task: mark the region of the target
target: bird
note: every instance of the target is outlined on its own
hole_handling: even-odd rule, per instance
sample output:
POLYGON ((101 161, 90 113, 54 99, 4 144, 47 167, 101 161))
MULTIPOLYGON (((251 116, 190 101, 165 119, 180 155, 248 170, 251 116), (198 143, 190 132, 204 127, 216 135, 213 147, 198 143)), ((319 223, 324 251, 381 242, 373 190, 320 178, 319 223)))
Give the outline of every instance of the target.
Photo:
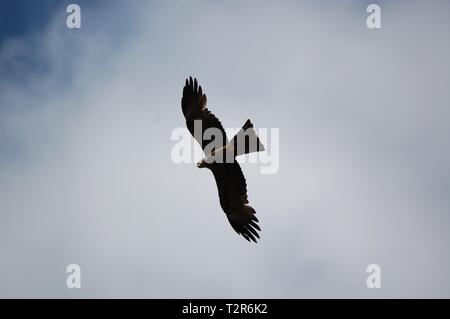
POLYGON ((257 231, 261 231, 255 209, 249 205, 246 180, 239 164, 236 160, 237 156, 254 152, 264 151, 265 149, 255 132, 252 122, 248 119, 232 140, 228 141, 225 131, 220 121, 206 106, 207 98, 198 82, 191 76, 186 80, 181 101, 182 112, 186 120, 187 129, 202 148, 206 157, 197 163, 197 168, 207 168, 212 172, 217 187, 220 205, 234 231, 250 242, 256 242, 261 237, 257 231), (208 139, 204 137, 206 130, 215 131, 214 138, 208 139), (201 131, 195 132, 199 124, 201 124, 201 131))

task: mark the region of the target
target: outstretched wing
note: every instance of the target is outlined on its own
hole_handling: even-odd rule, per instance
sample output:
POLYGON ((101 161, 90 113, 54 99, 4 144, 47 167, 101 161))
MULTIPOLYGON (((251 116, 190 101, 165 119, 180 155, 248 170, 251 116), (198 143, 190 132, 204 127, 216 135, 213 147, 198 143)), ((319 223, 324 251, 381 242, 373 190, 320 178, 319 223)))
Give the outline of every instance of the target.
MULTIPOLYGON (((221 123, 206 107, 207 99, 205 94, 203 94, 201 86, 198 85, 197 80, 191 77, 185 81, 186 83, 183 89, 183 95, 181 103, 183 113, 186 119, 186 124, 189 131, 201 146, 204 151, 207 144, 211 143, 211 140, 204 140, 203 137, 204 132, 209 128, 214 128, 219 130, 222 136, 222 141, 218 141, 219 145, 224 145, 228 142, 225 131, 221 123), (194 120, 201 120, 201 135, 194 132, 194 120)), ((218 138, 215 135, 214 138, 218 138)))
POLYGON ((226 214, 229 221, 233 229, 239 234, 249 241, 251 240, 257 242, 255 237, 259 238, 259 235, 256 230, 261 230, 257 224, 258 220, 255 215, 255 211, 252 207, 248 205, 247 188, 246 181, 239 164, 235 161, 232 163, 215 163, 211 168, 217 185, 221 207, 226 214))

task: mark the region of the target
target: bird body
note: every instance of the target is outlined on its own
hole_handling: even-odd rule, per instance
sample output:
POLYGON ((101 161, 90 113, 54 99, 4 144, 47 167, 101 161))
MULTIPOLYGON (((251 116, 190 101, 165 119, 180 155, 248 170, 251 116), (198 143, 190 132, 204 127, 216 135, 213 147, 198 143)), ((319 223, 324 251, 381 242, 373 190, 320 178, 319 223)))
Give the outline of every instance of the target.
POLYGON ((207 99, 196 79, 190 77, 186 82, 183 90, 182 105, 182 110, 185 117, 188 130, 201 146, 205 153, 205 158, 196 165, 200 168, 208 168, 212 172, 215 179, 218 191, 220 205, 227 217, 233 229, 249 241, 251 240, 255 242, 259 235, 257 231, 261 230, 258 224, 258 220, 255 215, 255 210, 249 204, 247 193, 247 184, 241 168, 235 157, 253 152, 263 151, 264 147, 257 136, 251 121, 247 120, 242 128, 231 141, 227 140, 225 130, 220 122, 206 107, 207 99), (211 149, 211 141, 204 138, 205 133, 208 129, 212 129, 221 134, 214 135, 213 146, 211 149), (201 134, 196 134, 196 121, 201 124, 201 134))

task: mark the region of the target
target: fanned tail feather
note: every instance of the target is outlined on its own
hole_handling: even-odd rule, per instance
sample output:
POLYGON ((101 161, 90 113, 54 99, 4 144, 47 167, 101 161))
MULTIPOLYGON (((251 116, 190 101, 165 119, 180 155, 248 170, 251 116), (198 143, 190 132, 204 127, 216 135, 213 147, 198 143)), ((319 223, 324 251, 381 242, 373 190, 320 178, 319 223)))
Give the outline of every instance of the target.
POLYGON ((264 146, 257 135, 252 123, 249 119, 248 119, 243 126, 230 142, 233 147, 235 156, 243 155, 249 153, 263 151, 265 150, 264 146))

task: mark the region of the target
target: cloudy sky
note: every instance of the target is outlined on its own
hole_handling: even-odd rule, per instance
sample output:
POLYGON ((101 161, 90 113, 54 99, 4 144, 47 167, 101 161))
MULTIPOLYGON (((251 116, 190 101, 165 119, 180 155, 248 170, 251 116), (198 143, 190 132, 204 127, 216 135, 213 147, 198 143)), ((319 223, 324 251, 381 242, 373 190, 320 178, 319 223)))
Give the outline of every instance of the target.
POLYGON ((82 11, 82 29, 67 29, 65 8, 70 1, 6 1, 0 3, 0 297, 87 298, 112 297, 175 298, 450 297, 450 89, 450 5, 449 1, 379 1, 383 28, 371 31, 366 25, 366 8, 370 1, 145 1, 78 1, 82 11), (262 240, 252 245, 234 233, 221 210, 212 174, 191 164, 176 164, 171 161, 172 130, 185 126, 180 104, 183 81, 189 74, 198 78, 207 95, 209 107, 226 127, 237 128, 249 117, 260 128, 280 128, 279 172, 271 175, 260 174, 260 164, 242 163, 247 180, 250 203, 256 209, 262 229, 262 240), (67 264, 80 264, 82 271, 82 289, 66 288, 67 264), (366 288, 366 266, 373 263, 381 265, 381 289, 366 288))

